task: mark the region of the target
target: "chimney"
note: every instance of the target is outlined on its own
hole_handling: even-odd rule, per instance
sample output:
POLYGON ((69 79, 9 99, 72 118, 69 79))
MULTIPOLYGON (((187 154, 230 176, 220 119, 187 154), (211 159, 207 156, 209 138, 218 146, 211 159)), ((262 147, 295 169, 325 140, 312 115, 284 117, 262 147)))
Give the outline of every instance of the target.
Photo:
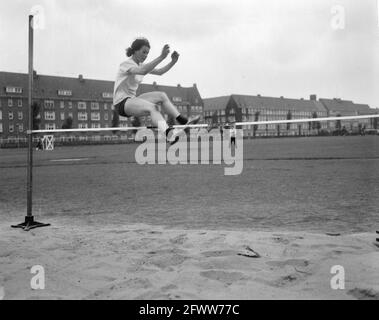
POLYGON ((193 85, 194 88, 197 88, 197 84, 195 82, 193 85))
POLYGON ((313 94, 311 95, 310 96, 310 100, 313 101, 317 101, 317 95, 313 94))
POLYGON ((281 99, 284 99, 284 96, 280 96, 281 99))
POLYGON ((155 87, 157 86, 157 82, 154 81, 153 84, 154 88, 155 87))
POLYGON ((179 88, 181 88, 181 85, 179 84, 176 86, 179 88))
POLYGON ((256 95, 259 97, 261 97, 261 94, 256 95))
POLYGON ((79 74, 79 80, 80 82, 84 82, 84 79, 82 74, 79 74))
POLYGON ((33 70, 33 79, 37 79, 38 75, 36 70, 33 70))

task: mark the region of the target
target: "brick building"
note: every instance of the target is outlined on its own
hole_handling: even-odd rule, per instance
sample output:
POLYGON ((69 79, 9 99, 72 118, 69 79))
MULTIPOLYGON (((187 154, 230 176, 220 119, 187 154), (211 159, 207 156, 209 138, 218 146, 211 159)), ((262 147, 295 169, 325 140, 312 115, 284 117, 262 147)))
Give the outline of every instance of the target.
MULTIPOLYGON (((33 102, 39 106, 40 129, 57 129, 62 127, 69 117, 72 119, 72 128, 104 128, 111 127, 113 111, 113 81, 94 80, 86 79, 81 75, 77 78, 62 77, 41 75, 34 73, 34 83, 33 102)), ((4 138, 25 136, 28 125, 28 74, 0 72, 0 137, 4 138)), ((151 84, 141 84, 137 94, 154 91, 164 91, 183 114, 187 116, 198 114, 203 114, 203 102, 196 85, 192 87, 170 86, 162 86, 155 83, 151 84)), ((131 126, 131 119, 120 117, 120 126, 131 126)), ((141 126, 150 125, 150 119, 141 118, 141 126)))
MULTIPOLYGON (((206 123, 216 125, 237 122, 267 121, 278 120, 313 118, 321 118, 335 116, 345 116, 366 115, 379 113, 377 109, 370 109, 369 105, 356 104, 350 101, 331 99, 317 99, 316 95, 311 95, 309 100, 301 99, 291 99, 282 97, 278 98, 271 97, 240 95, 231 95, 219 97, 203 99, 204 103, 204 119, 206 123)), ((307 123, 254 125, 243 127, 245 136, 267 136, 290 135, 310 135, 320 133, 322 130, 330 132, 336 129, 335 122, 312 122, 307 123)), ((373 119, 363 119, 358 121, 341 122, 351 130, 356 129, 360 126, 364 126, 371 129, 374 125, 373 119)))

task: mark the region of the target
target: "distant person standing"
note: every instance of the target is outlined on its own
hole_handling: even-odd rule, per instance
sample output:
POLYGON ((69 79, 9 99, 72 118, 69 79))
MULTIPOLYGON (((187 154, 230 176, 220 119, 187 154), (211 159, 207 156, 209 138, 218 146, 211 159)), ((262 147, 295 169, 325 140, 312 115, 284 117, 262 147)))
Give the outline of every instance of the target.
POLYGON ((43 150, 43 142, 41 136, 38 140, 36 147, 37 152, 39 150, 43 150))
POLYGON ((237 134, 235 126, 233 126, 232 128, 231 126, 229 133, 230 131, 230 145, 231 147, 234 143, 234 147, 236 147, 236 134, 237 134))

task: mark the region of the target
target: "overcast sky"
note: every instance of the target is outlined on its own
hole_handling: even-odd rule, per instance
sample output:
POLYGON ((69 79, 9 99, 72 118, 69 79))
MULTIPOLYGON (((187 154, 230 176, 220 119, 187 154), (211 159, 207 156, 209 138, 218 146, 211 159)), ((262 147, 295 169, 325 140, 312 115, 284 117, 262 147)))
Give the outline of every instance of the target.
POLYGON ((378 0, 373 0, 162 0, 0 0, 0 71, 27 72, 27 16, 36 5, 44 10, 44 18, 35 34, 35 69, 41 74, 68 76, 83 74, 85 78, 114 80, 119 63, 126 59, 125 50, 136 37, 143 36, 150 40, 151 48, 149 59, 156 58, 160 54, 162 46, 167 43, 181 54, 178 64, 168 73, 160 77, 148 75, 143 82, 150 83, 156 81, 161 84, 191 86, 196 82, 203 98, 233 94, 258 94, 277 97, 306 98, 311 94, 329 98, 338 97, 379 108, 379 45, 378 0), (341 30, 341 10, 332 12, 332 8, 339 4, 345 11, 345 26, 341 30))

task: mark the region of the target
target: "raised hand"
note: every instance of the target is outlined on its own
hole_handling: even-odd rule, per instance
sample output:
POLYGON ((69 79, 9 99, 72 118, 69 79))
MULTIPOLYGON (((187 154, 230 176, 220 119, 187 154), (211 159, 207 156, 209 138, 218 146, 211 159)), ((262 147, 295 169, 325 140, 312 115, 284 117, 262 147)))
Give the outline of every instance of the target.
POLYGON ((177 62, 178 61, 180 54, 179 56, 178 52, 174 51, 171 56, 173 62, 177 62))
POLYGON ((170 52, 170 48, 168 44, 166 44, 163 48, 162 50, 161 57, 164 59, 168 56, 170 52))

